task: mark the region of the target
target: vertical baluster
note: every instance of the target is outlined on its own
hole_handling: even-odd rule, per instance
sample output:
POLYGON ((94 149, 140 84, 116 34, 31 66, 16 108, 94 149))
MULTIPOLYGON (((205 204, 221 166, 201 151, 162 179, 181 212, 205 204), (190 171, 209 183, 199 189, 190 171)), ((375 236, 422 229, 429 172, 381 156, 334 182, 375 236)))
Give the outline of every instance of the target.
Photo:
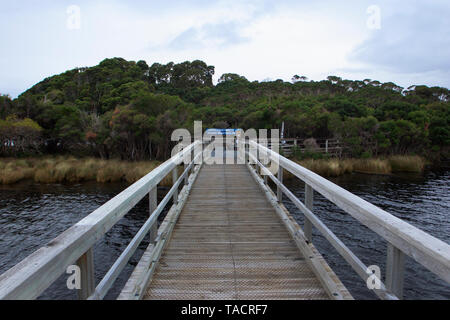
POLYGON ((263 176, 264 180, 264 184, 267 185, 268 185, 268 177, 263 170, 266 166, 267 163, 268 165, 270 161, 269 158, 269 154, 265 151, 260 151, 262 152, 262 156, 260 162, 261 160, 261 173, 263 176))
POLYGON ((80 269, 81 275, 80 273, 81 278, 80 280, 81 288, 78 292, 78 299, 85 300, 93 294, 95 289, 95 273, 94 266, 93 249, 91 248, 78 259, 76 263, 80 269))
MULTIPOLYGON (((184 179, 184 184, 187 185, 188 185, 189 176, 189 172, 187 172, 184 179)), ((187 167, 188 169, 189 164, 184 164, 184 171, 186 171, 187 167)))
MULTIPOLYGON (((283 184, 283 168, 279 162, 278 175, 277 177, 280 182, 280 184, 283 184)), ((282 201, 282 190, 280 186, 277 186, 277 198, 279 203, 283 202, 282 201)))
MULTIPOLYGON (((150 191, 149 196, 149 213, 150 215, 156 210, 157 206, 157 186, 156 186, 150 191)), ((157 237, 158 223, 156 220, 155 222, 150 229, 150 241, 151 243, 155 241, 156 237, 157 237)))
MULTIPOLYGON (((305 184, 305 206, 311 211, 313 211, 314 191, 312 187, 307 184, 305 184)), ((305 236, 308 241, 312 242, 312 225, 310 221, 307 217, 305 217, 304 230, 305 236)))
MULTIPOLYGON (((177 182, 178 178, 178 166, 176 166, 172 171, 172 177, 173 185, 177 182)), ((179 189, 175 190, 173 197, 173 201, 174 205, 177 205, 178 203, 178 190, 179 189)))
POLYGON ((386 288, 393 293, 400 299, 404 298, 403 297, 403 288, 404 274, 405 254, 400 250, 388 242, 387 249, 387 253, 386 276, 386 288))

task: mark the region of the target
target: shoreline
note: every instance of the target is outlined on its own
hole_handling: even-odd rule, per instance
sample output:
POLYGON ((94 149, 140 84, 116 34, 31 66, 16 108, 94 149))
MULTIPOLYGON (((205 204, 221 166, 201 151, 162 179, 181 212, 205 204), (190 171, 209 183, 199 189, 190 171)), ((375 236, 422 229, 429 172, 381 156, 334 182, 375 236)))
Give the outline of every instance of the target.
POLYGON ((311 159, 303 160, 293 160, 293 161, 306 168, 324 177, 337 177, 345 174, 356 173, 375 175, 391 175, 395 173, 411 173, 420 174, 424 172, 427 164, 427 160, 419 156, 392 156, 385 158, 379 158, 357 159, 352 158, 346 159, 323 159, 315 160, 311 159))
MULTIPOLYGON (((69 156, 47 156, 40 158, 0 158, 0 185, 11 185, 23 181, 30 180, 35 182, 44 184, 63 183, 74 183, 94 181, 101 183, 120 182, 134 183, 158 166, 162 163, 158 161, 144 161, 134 162, 115 160, 116 159, 107 160, 96 158, 77 158, 69 156)), ((171 186, 172 182, 171 174, 160 182, 160 186, 171 186)))
MULTIPOLYGON (((96 158, 77 158, 70 156, 46 156, 39 158, 0 158, 0 185, 10 185, 22 181, 31 180, 37 183, 47 184, 54 183, 73 183, 93 181, 102 183, 121 182, 134 183, 162 163, 158 161, 146 161, 132 162, 113 159, 107 160, 96 158)), ((375 175, 389 175, 402 172, 411 173, 423 173, 427 164, 424 158, 417 156, 394 156, 387 158, 349 159, 323 159, 315 160, 311 159, 303 160, 291 159, 295 162, 323 177, 337 177, 345 174, 356 173, 375 175)), ((171 175, 169 175, 162 181, 161 186, 172 186, 171 175)), ((285 171, 285 178, 291 178, 291 174, 285 171)))

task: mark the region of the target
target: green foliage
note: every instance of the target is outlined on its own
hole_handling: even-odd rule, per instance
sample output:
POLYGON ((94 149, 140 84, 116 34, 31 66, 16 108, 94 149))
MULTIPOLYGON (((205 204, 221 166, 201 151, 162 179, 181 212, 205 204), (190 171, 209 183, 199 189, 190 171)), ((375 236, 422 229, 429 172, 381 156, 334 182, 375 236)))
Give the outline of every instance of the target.
POLYGON ((0 95, 0 118, 5 118, 10 115, 14 112, 14 106, 13 102, 9 96, 7 95, 0 95))
POLYGON ((326 109, 332 112, 337 112, 342 118, 347 117, 361 117, 367 115, 367 112, 363 106, 358 105, 354 102, 344 97, 338 97, 340 98, 335 98, 328 100, 325 104, 326 109))
MULTIPOLYGON (((13 101, 7 96, 0 96, 0 117, 3 134, 13 127, 27 128, 37 140, 45 140, 48 153, 82 151, 87 155, 137 160, 169 157, 172 144, 170 138, 173 130, 179 128, 192 129, 193 121, 202 119, 204 127, 269 129, 278 128, 285 122, 285 136, 302 139, 315 138, 336 138, 340 140, 347 154, 356 157, 369 158, 374 156, 404 153, 424 154, 430 151, 443 152, 450 144, 450 97, 448 89, 436 87, 414 86, 405 90, 391 82, 383 83, 373 80, 353 81, 331 76, 322 81, 310 81, 304 76, 293 76, 292 83, 281 81, 251 82, 241 75, 230 73, 223 74, 216 85, 211 81, 216 69, 199 60, 164 64, 155 63, 150 66, 144 61, 127 61, 121 58, 106 59, 96 66, 87 68, 79 68, 45 79, 28 90, 13 101), (16 114, 14 125, 6 118, 16 114)), ((321 157, 318 154, 298 154, 300 159, 321 157)))
POLYGON ((302 149, 295 147, 293 149, 293 157, 297 160, 305 160, 309 159, 318 160, 325 160, 330 158, 330 155, 325 154, 320 152, 315 152, 302 149))
POLYGON ((0 155, 5 156, 11 156, 28 155, 39 152, 42 145, 42 141, 41 137, 42 129, 36 122, 28 118, 23 119, 19 119, 14 115, 10 115, 4 120, 0 119, 0 155))

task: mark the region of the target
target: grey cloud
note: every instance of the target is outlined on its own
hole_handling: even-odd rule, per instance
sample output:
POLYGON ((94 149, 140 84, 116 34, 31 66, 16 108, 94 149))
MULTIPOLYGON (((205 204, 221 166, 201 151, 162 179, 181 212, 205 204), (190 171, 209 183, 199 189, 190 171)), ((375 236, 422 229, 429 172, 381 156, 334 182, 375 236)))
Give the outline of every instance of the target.
POLYGON ((177 50, 190 49, 200 49, 208 46, 208 42, 214 42, 214 45, 220 48, 247 42, 251 39, 241 36, 239 33, 239 24, 232 22, 228 23, 216 24, 206 24, 198 28, 196 27, 192 27, 183 32, 174 39, 168 46, 169 48, 177 50))
POLYGON ((407 73, 419 73, 437 71, 446 72, 450 71, 450 23, 448 17, 450 13, 450 6, 444 2, 432 5, 429 1, 421 3, 415 2, 413 7, 409 6, 398 12, 385 19, 382 18, 382 30, 374 30, 370 38, 356 48, 349 56, 350 60, 362 62, 394 72, 407 73))

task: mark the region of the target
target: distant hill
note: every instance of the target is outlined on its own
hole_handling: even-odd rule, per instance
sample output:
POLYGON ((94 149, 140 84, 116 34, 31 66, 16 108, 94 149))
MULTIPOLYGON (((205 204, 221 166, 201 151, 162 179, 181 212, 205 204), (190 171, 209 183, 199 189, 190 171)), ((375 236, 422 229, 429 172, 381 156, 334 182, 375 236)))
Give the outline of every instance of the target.
POLYGON ((13 101, 6 96, 0 97, 0 136, 4 143, 18 138, 20 132, 28 138, 24 148, 0 148, 2 155, 14 156, 30 153, 66 153, 132 159, 166 158, 170 152, 170 133, 177 128, 191 128, 194 120, 203 120, 204 127, 265 128, 279 128, 282 121, 286 124, 286 136, 304 138, 340 138, 353 157, 369 157, 382 155, 414 153, 447 157, 450 143, 450 95, 448 89, 439 87, 415 86, 405 89, 391 82, 383 83, 373 80, 351 81, 332 76, 322 81, 310 81, 304 76, 293 75, 292 81, 251 82, 241 75, 228 73, 221 76, 217 85, 213 85, 214 68, 199 60, 177 64, 171 63, 164 65, 156 63, 149 67, 145 61, 127 61, 121 58, 105 59, 97 66, 72 70, 44 79, 13 101))

